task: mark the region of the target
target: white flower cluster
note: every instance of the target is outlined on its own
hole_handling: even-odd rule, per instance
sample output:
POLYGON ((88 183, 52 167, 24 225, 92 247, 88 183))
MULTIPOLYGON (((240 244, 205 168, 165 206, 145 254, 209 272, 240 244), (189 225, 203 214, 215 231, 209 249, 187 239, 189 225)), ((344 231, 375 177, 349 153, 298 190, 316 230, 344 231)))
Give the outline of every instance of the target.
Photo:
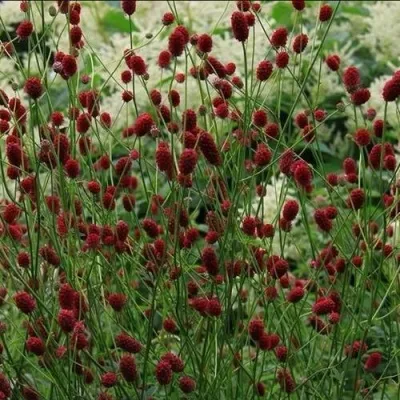
POLYGON ((375 2, 369 2, 365 5, 369 11, 369 16, 365 18, 365 20, 367 27, 366 33, 361 37, 361 41, 364 46, 370 49, 375 58, 382 62, 392 61, 398 64, 400 63, 400 43, 398 39, 400 35, 400 25, 398 22, 400 18, 400 3, 395 1, 379 1, 375 2))

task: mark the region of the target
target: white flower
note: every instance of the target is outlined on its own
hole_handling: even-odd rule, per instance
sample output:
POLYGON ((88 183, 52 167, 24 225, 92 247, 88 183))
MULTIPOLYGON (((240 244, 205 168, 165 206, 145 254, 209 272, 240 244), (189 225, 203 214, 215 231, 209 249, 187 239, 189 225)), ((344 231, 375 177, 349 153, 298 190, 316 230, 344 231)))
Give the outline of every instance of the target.
POLYGON ((370 49, 374 56, 380 61, 384 62, 390 60, 399 60, 400 50, 400 43, 398 39, 400 35, 400 25, 398 22, 400 18, 400 3, 393 1, 380 1, 376 2, 372 2, 365 6, 369 9, 369 16, 364 19, 368 27, 366 33, 360 38, 363 45, 370 49))

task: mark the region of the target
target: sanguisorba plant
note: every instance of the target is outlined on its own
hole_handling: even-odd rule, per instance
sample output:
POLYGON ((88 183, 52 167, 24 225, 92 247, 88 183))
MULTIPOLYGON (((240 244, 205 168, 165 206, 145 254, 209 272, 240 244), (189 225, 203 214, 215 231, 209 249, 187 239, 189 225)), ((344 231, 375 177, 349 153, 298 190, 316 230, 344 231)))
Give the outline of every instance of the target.
MULTIPOLYGON (((114 54, 118 67, 108 70, 80 27, 85 2, 66 1, 46 2, 38 0, 15 2, 16 12, 24 13, 24 20, 10 32, 1 16, 1 59, 11 60, 24 78, 20 83, 10 76, 12 90, 0 90, 1 174, 2 201, 0 206, 1 316, 0 399, 252 399, 258 397, 273 399, 399 399, 399 236, 397 220, 400 212, 398 170, 393 132, 398 131, 367 105, 371 94, 363 85, 362 66, 342 65, 340 57, 324 50, 331 27, 340 12, 341 3, 316 5, 313 37, 308 36, 304 23, 305 1, 289 1, 292 27, 271 26, 263 3, 248 1, 228 2, 219 22, 229 21, 223 34, 214 26, 207 32, 193 32, 179 1, 154 2, 154 7, 165 7, 165 14, 152 34, 137 33, 134 21, 142 2, 122 0, 119 7, 129 25, 130 46, 121 54, 114 54), (348 111, 355 129, 347 134, 352 152, 332 170, 328 165, 319 131, 328 125, 335 133, 337 117, 348 111), (322 73, 337 74, 345 97, 337 104, 322 104, 307 90, 309 79, 318 80, 322 73), (241 60, 222 59, 212 48, 227 35, 240 50, 241 60), (102 107, 111 80, 120 90, 120 112, 114 116, 102 107), (63 19, 68 48, 58 48, 62 37, 52 37, 52 23, 63 19), (155 59, 147 60, 146 53, 154 44, 163 42, 163 49, 155 59), (156 76, 149 76, 149 63, 157 63, 156 76), (265 57, 256 60, 255 49, 264 48, 265 57), (64 96, 53 89, 58 81, 64 96), (29 51, 21 56, 20 45, 29 51), (49 39, 56 48, 49 51, 49 39)), ((380 98, 386 109, 396 107, 400 92, 400 70, 385 85, 380 98)))

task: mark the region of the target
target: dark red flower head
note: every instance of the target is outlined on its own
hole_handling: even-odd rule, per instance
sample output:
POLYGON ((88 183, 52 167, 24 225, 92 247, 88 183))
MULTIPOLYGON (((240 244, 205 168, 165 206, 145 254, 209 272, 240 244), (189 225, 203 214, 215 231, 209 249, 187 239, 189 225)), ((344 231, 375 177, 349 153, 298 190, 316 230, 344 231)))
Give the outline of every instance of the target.
POLYGON ((245 42, 248 38, 249 34, 249 28, 248 21, 247 21, 245 13, 244 13, 240 11, 236 11, 232 13, 231 20, 231 24, 233 35, 237 40, 241 42, 245 42))
POLYGON ((256 75, 258 80, 261 81, 266 81, 271 75, 273 70, 273 66, 271 62, 267 60, 262 60, 258 65, 256 71, 256 75))
POLYGON ((292 4, 294 8, 298 11, 302 11, 305 7, 305 1, 303 0, 292 0, 292 4))
POLYGON ((335 55, 330 55, 327 57, 326 57, 325 61, 328 67, 333 71, 338 71, 340 66, 340 62, 341 62, 340 58, 338 55, 334 54, 335 55))
POLYGON ((276 66, 280 69, 285 69, 289 62, 289 54, 285 51, 281 51, 276 54, 276 56, 275 60, 276 66))
POLYGON ((319 19, 321 22, 325 22, 329 20, 331 18, 333 11, 332 7, 328 4, 325 4, 321 6, 319 13, 319 19))
POLYGON ((167 385, 171 382, 173 374, 172 370, 171 365, 167 360, 163 360, 158 362, 155 372, 156 378, 160 385, 167 385))
POLYGON ((42 95, 43 91, 43 89, 42 84, 40 79, 36 77, 31 77, 26 80, 24 87, 24 90, 27 95, 33 99, 37 99, 38 98, 42 95))
POLYGON ((17 292, 14 296, 14 300, 18 309, 24 313, 29 314, 35 310, 36 306, 36 302, 34 298, 28 293, 24 291, 19 291, 21 292, 17 292))
POLYGON ((300 34, 296 36, 293 41, 293 51, 298 54, 302 53, 305 49, 308 43, 308 36, 305 34, 300 34))
POLYGON ((136 0, 121 0, 121 7, 124 12, 128 15, 131 15, 135 13, 136 9, 136 0))
POLYGON ((270 38, 270 41, 273 47, 285 47, 287 42, 288 34, 288 30, 284 27, 280 27, 275 30, 272 34, 270 38))
POLYGON ((169 52, 175 57, 179 57, 183 53, 186 43, 184 35, 180 30, 175 29, 171 34, 169 38, 168 47, 169 52))
POLYGON ((357 89, 361 82, 360 74, 359 69, 353 66, 350 66, 345 69, 342 77, 344 85, 345 85, 348 92, 352 92, 356 89, 357 89))
POLYGON ((17 34, 20 39, 26 39, 32 34, 33 30, 33 26, 32 22, 28 20, 21 21, 17 28, 16 31, 17 34))

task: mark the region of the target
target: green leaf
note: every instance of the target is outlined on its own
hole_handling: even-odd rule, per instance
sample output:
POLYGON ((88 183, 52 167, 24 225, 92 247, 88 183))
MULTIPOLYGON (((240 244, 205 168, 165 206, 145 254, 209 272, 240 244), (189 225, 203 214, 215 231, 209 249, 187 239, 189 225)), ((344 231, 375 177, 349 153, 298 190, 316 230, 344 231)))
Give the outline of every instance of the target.
POLYGON ((365 16, 369 16, 370 14, 369 10, 363 7, 357 6, 345 5, 341 7, 341 11, 344 13, 355 15, 365 16))
POLYGON ((110 9, 104 16, 102 20, 102 24, 106 30, 116 32, 128 33, 132 30, 134 32, 140 32, 140 30, 133 22, 130 24, 129 20, 125 17, 122 11, 118 9, 110 9))
POLYGON ((279 2, 273 6, 271 15, 274 20, 280 25, 284 25, 289 28, 292 24, 292 20, 291 18, 293 9, 290 3, 286 2, 279 2))

